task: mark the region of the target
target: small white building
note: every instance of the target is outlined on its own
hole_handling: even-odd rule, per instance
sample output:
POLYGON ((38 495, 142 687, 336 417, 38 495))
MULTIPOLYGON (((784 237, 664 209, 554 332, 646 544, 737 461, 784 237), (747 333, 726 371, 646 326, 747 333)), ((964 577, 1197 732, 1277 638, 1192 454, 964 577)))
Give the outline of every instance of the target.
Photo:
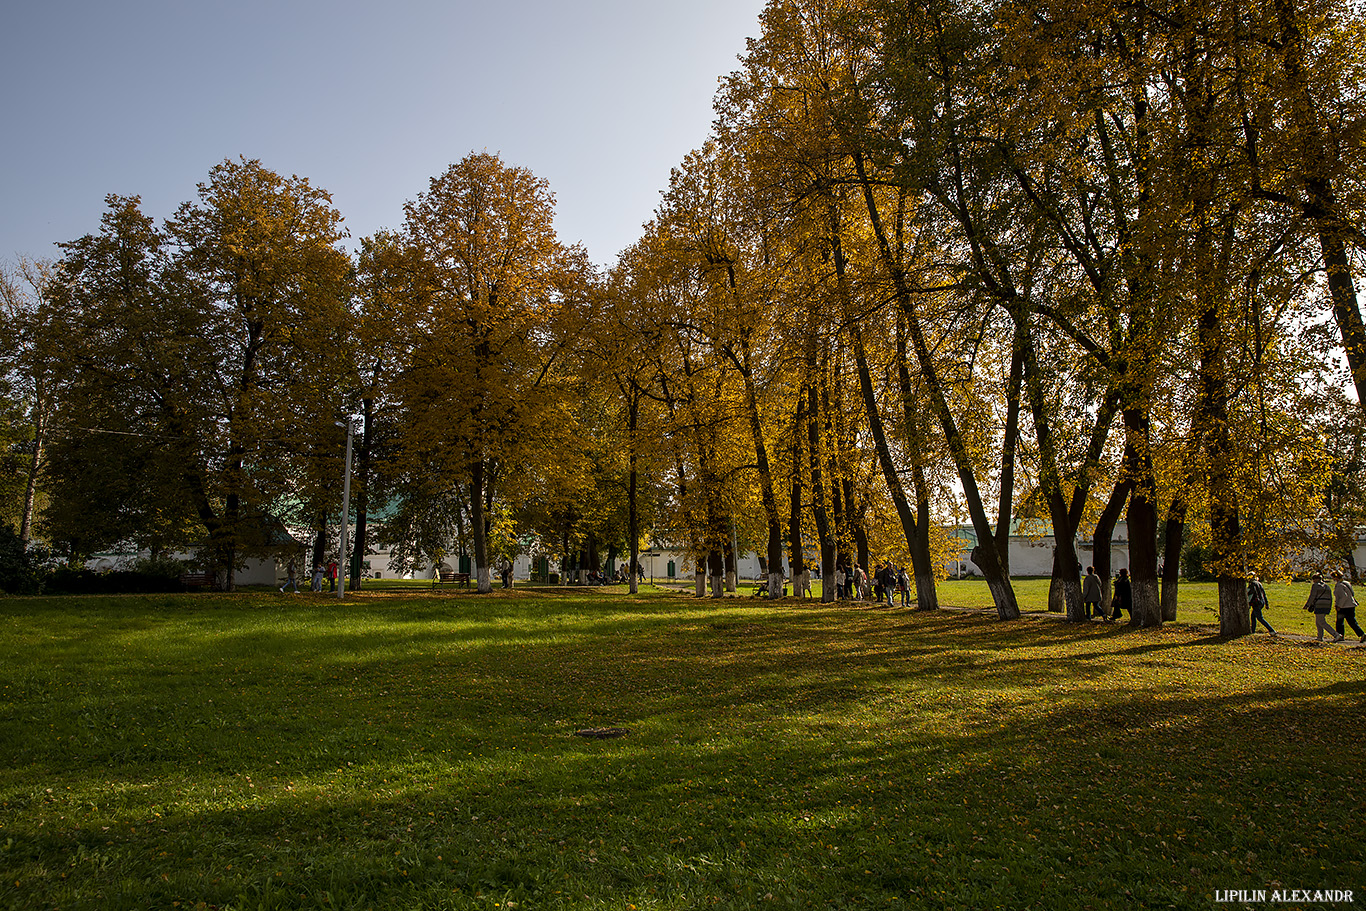
MULTIPOLYGON (((1008 556, 1010 575, 1014 577, 1052 577, 1055 545, 1050 526, 1046 523, 1026 522, 1017 520, 1008 541, 1008 556)), ((982 569, 971 561, 971 553, 978 540, 972 525, 960 525, 952 530, 953 537, 960 542, 958 555, 946 564, 945 568, 950 578, 982 575, 982 569)), ((1129 543, 1126 521, 1117 521, 1111 540, 1111 572, 1129 568, 1129 543)), ((1085 537, 1078 540, 1076 548, 1077 557, 1084 575, 1086 567, 1094 564, 1094 543, 1092 538, 1085 537)))

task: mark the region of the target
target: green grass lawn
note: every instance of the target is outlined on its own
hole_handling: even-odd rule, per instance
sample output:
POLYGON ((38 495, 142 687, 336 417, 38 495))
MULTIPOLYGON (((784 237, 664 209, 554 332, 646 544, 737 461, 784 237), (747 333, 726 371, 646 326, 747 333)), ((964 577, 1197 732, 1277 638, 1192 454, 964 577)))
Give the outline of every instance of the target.
MULTIPOLYGON (((1269 606, 1262 614, 1277 632, 1316 636, 1314 616, 1303 609, 1310 587, 1308 582, 1298 583, 1266 582, 1269 606)), ((1179 588, 1178 623, 1206 625, 1218 628, 1219 623, 1217 584, 1213 583, 1195 583, 1182 581, 1179 588)), ((992 608, 993 604, 985 583, 978 579, 942 582, 939 587, 940 603, 945 606, 992 608)), ((1047 612, 1049 579, 1014 579, 1017 599, 1023 612, 1047 612)), ((1265 635, 1265 629, 1259 626, 1259 635, 1265 635)), ((1330 613, 1330 622, 1335 622, 1335 616, 1330 613)))
MULTIPOLYGON (((271 594, 0 599, 0 909, 896 908, 1213 908, 1216 890, 1337 888, 1366 899, 1361 832, 1366 649, 1324 648, 1261 636, 1225 642, 1183 623, 1155 631, 1032 620, 1004 624, 983 613, 909 611, 735 598, 719 603, 650 592, 522 590, 488 596, 391 592, 336 598, 271 594), (619 739, 582 739, 576 730, 625 727, 619 739)), ((946 583, 942 603, 971 606, 973 583, 946 583)))

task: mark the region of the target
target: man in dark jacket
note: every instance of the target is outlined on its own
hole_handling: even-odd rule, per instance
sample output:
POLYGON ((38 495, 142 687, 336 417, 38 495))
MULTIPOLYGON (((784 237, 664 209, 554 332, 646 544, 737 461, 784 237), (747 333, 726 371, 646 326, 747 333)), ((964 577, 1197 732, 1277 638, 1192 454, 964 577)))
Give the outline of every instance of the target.
POLYGON ((1254 632, 1259 621, 1265 627, 1270 635, 1277 636, 1276 632, 1262 616, 1262 611, 1268 604, 1267 596, 1263 586, 1259 581, 1257 573, 1253 572, 1249 576, 1247 591, 1248 602, 1251 610, 1251 628, 1254 632))

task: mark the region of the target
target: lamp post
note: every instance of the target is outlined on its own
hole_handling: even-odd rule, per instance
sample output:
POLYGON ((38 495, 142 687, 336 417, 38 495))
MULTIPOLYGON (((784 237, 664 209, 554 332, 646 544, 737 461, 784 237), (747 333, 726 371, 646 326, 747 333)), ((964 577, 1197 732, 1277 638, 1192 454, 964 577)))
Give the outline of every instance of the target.
POLYGON ((344 599, 347 567, 347 547, 349 516, 349 500, 352 460, 352 448, 353 426, 349 417, 345 423, 347 433, 342 507, 339 537, 339 555, 337 595, 339 599, 344 599))

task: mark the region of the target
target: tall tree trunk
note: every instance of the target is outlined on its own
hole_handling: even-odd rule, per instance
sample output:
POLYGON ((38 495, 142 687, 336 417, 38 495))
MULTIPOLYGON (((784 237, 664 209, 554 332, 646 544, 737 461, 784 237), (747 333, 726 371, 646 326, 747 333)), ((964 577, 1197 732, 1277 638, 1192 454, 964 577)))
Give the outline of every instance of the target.
POLYGON ((1218 581, 1220 612, 1220 634, 1229 638, 1252 633, 1250 614, 1241 564, 1242 550, 1241 516, 1234 473, 1235 457, 1228 413, 1228 392, 1225 374, 1225 344, 1216 301, 1206 301, 1198 318, 1201 344, 1200 375, 1202 407, 1198 409, 1203 425, 1201 436, 1204 443, 1208 476, 1212 548, 1218 581))
POLYGON ((315 533, 312 548, 312 560, 309 570, 311 575, 312 568, 324 563, 324 559, 326 551, 326 531, 327 521, 325 515, 320 515, 317 519, 317 524, 314 529, 315 533))
POLYGON ((27 549, 31 536, 32 523, 38 478, 41 470, 45 448, 47 418, 46 413, 47 409, 40 403, 36 403, 33 410, 34 436, 32 447, 32 458, 29 468, 25 486, 19 535, 20 547, 27 549))
POLYGON ((809 569, 806 564, 802 532, 803 468, 803 436, 805 432, 806 398, 804 390, 799 390, 792 436, 789 447, 791 472, 790 480, 789 561, 794 596, 804 596, 809 582, 809 569))
POLYGON ((1098 519, 1093 538, 1093 564, 1101 581, 1102 591, 1102 610, 1107 617, 1112 615, 1112 542, 1114 528, 1133 488, 1131 479, 1125 478, 1117 483, 1107 503, 1098 519))
POLYGON ((833 602, 836 598, 834 579, 836 556, 835 542, 825 505, 821 448, 819 394, 813 381, 807 388, 809 405, 807 414, 809 443, 808 447, 812 485, 813 513, 820 541, 822 580, 822 602, 833 602))
POLYGON ((1154 496, 1155 483, 1150 450, 1149 420, 1145 411, 1135 408, 1124 410, 1126 431, 1125 460, 1126 475, 1133 483, 1126 515, 1130 545, 1130 574, 1132 579, 1133 601, 1132 626, 1157 627, 1163 622, 1156 576, 1157 564, 1156 538, 1157 534, 1157 511, 1154 496))
POLYGON ((722 549, 725 571, 725 591, 732 593, 738 591, 738 563, 739 559, 738 548, 735 542, 735 530, 733 517, 730 521, 729 534, 723 538, 722 549))
POLYGON ((363 400, 364 426, 358 458, 357 475, 359 480, 356 501, 356 526, 350 565, 350 587, 353 591, 361 589, 362 568, 367 546, 367 525, 370 464, 373 440, 373 399, 368 397, 363 400))
POLYGON ((629 439, 628 480, 629 591, 633 596, 639 593, 639 545, 640 535, 638 505, 638 429, 640 394, 638 387, 631 385, 629 392, 628 421, 629 439))
POLYGON ((1019 418, 1021 407, 1021 395, 1025 365, 1025 351, 1028 340, 1025 324, 1018 320, 1012 340, 1012 358, 1007 391, 1007 415, 1001 453, 999 502, 995 540, 1004 573, 1009 573, 1009 542, 1013 517, 1013 500, 1016 454, 1019 437, 1019 418))
POLYGON ((1336 163, 1332 140, 1321 123, 1319 109, 1311 91, 1308 59, 1297 0, 1275 0, 1282 66, 1288 83, 1293 148, 1299 153, 1298 179, 1303 195, 1301 211, 1315 227, 1323 255, 1334 318, 1339 330, 1360 406, 1366 409, 1366 332, 1357 299, 1352 268, 1346 244, 1349 227, 1336 196, 1332 176, 1336 163))
POLYGON ((1174 495, 1167 513, 1161 572, 1161 608, 1164 621, 1173 621, 1177 619, 1177 601, 1179 590, 1180 566, 1188 506, 1187 494, 1182 490, 1178 490, 1174 495))
POLYGON ((861 330, 855 325, 851 330, 861 393, 868 422, 885 482, 900 521, 909 552, 914 555, 918 545, 919 529, 891 454, 873 387, 861 330))
POLYGON ((570 581, 571 565, 570 537, 574 519, 574 513, 571 508, 565 515, 562 527, 561 542, 561 562, 560 585, 568 585, 570 581))
POLYGON ((736 363, 744 383, 751 435, 756 457, 756 465, 760 481, 761 497, 767 524, 767 544, 766 553, 768 598, 779 599, 783 592, 783 535, 762 426, 752 368, 750 347, 746 336, 741 336, 741 356, 736 363))
POLYGON ((1058 466, 1057 451, 1046 407, 1042 372, 1030 332, 1028 312, 1019 307, 1017 330, 1020 346, 1024 349, 1023 362, 1026 388, 1039 450, 1039 482, 1044 494, 1054 531, 1054 578, 1061 580, 1067 616, 1070 622, 1084 622, 1088 619, 1081 595, 1081 583, 1075 543, 1075 527, 1072 523, 1070 511, 1064 498, 1058 466))
POLYGON ((492 593, 491 575, 488 557, 487 542, 487 532, 485 522, 485 459, 476 459, 472 466, 469 486, 471 505, 471 521, 478 593, 492 593))
POLYGON ((929 487, 922 468, 916 464, 912 469, 913 481, 917 499, 918 532, 912 552, 912 560, 917 596, 917 610, 938 610, 937 581, 930 544, 930 525, 931 521, 929 487))
POLYGON ((931 554, 930 539, 931 522, 929 489, 924 470, 928 436, 910 375, 904 314, 897 312, 896 358, 902 405, 903 435, 909 451, 913 486, 916 497, 915 535, 910 550, 917 595, 917 610, 938 610, 936 576, 931 554))
POLYGON ((977 559, 1001 619, 1019 619, 1020 612, 1007 569, 997 547, 991 522, 984 509, 968 447, 958 428, 935 362, 923 333, 904 273, 892 254, 880 217, 873 190, 861 153, 855 153, 854 159, 870 220, 884 264, 891 275, 897 300, 904 315, 928 399, 938 419, 958 473, 973 526, 978 538, 977 559))

